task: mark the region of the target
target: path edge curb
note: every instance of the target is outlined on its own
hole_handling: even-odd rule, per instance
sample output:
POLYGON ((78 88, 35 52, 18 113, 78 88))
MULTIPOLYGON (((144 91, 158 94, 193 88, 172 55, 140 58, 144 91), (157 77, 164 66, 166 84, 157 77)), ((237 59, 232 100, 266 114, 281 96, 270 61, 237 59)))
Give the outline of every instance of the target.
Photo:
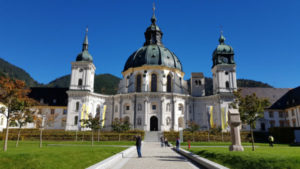
POLYGON ((188 151, 181 148, 180 148, 178 152, 173 146, 173 150, 177 152, 187 158, 195 163, 205 167, 209 169, 230 169, 226 167, 214 162, 207 159, 199 156, 193 153, 188 151))
POLYGON ((129 154, 133 151, 135 150, 135 146, 132 146, 128 148, 127 149, 112 156, 91 166, 90 166, 85 169, 105 169, 110 167, 116 163, 116 162, 120 160, 125 156, 129 154))

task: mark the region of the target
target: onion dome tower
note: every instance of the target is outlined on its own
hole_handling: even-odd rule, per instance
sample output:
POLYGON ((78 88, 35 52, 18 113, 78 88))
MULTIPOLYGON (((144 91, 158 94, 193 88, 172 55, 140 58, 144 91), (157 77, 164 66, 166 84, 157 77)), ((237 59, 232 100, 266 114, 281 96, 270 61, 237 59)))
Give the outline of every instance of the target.
POLYGON ((86 28, 86 32, 83 44, 82 51, 82 52, 77 55, 76 60, 75 62, 72 62, 72 70, 71 77, 70 90, 81 90, 93 92, 94 86, 95 67, 93 63, 93 59, 89 52, 88 51, 88 28, 86 28))
POLYGON ((170 68, 174 68, 179 70, 182 71, 182 67, 181 63, 177 57, 173 52, 163 46, 162 39, 163 33, 160 29, 156 23, 157 21, 155 14, 155 7, 153 7, 153 14, 151 18, 151 25, 147 28, 145 34, 144 32, 145 37, 145 41, 144 46, 139 49, 132 54, 128 59, 125 64, 123 72, 131 68, 139 67, 145 65, 156 65, 165 66, 170 68))
POLYGON ((84 61, 93 62, 93 58, 92 57, 88 51, 88 28, 86 28, 86 32, 83 44, 82 51, 82 52, 77 55, 76 60, 77 61, 84 61))
POLYGON ((151 24, 146 30, 144 34, 145 40, 143 46, 134 52, 129 57, 126 62, 122 73, 124 78, 121 86, 119 86, 119 93, 142 92, 173 92, 182 93, 182 81, 184 75, 181 62, 175 54, 167 48, 166 48, 162 42, 163 33, 157 24, 157 19, 155 15, 155 8, 153 5, 153 14, 150 20, 151 24))
POLYGON ((214 57, 212 58, 213 62, 212 70, 213 76, 213 92, 214 94, 225 93, 231 93, 237 89, 236 72, 236 66, 234 60, 234 52, 232 47, 228 45, 225 44, 225 38, 223 35, 222 30, 221 33, 219 40, 219 44, 215 50, 214 51, 212 56, 214 57))
POLYGON ((225 36, 224 38, 222 31, 219 40, 219 44, 215 50, 214 49, 213 56, 213 68, 215 65, 222 64, 235 64, 234 59, 234 52, 232 47, 228 45, 225 44, 225 36))

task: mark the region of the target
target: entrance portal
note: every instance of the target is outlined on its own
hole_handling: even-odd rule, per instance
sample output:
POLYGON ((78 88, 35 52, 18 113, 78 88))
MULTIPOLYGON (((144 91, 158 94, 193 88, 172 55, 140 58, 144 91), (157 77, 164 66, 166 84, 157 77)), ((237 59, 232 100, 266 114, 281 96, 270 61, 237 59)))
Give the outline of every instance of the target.
POLYGON ((154 116, 153 115, 150 119, 150 131, 158 131, 158 118, 154 116))

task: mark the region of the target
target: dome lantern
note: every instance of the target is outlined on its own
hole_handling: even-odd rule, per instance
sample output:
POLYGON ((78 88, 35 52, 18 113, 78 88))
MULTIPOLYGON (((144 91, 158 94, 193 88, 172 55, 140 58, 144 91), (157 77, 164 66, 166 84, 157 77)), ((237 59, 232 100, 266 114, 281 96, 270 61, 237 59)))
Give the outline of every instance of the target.
POLYGON ((88 28, 86 28, 86 32, 83 44, 82 51, 82 52, 77 55, 76 60, 77 61, 84 61, 93 62, 93 58, 92 57, 88 51, 88 28))

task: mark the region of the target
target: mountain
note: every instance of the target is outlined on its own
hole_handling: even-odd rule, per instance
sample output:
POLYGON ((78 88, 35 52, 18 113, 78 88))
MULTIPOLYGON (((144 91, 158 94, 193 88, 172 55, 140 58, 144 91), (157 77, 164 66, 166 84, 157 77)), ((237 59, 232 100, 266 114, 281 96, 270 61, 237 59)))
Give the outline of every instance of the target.
MULTIPOLYGON (((7 76, 11 78, 13 78, 25 81, 28 86, 33 87, 51 87, 68 88, 70 84, 70 75, 66 75, 56 79, 45 85, 40 84, 31 77, 27 72, 20 68, 11 64, 8 62, 0 58, 0 76, 7 76)), ((115 94, 117 93, 119 81, 121 80, 120 78, 110 74, 100 74, 95 76, 94 87, 95 92, 97 93, 108 94, 115 94)), ((237 82, 237 86, 240 87, 269 87, 273 88, 269 84, 258 81, 251 80, 245 79, 238 79, 237 82)), ((212 95, 213 91, 212 80, 212 78, 205 78, 205 87, 206 95, 212 95)))
POLYGON ((40 84, 31 77, 27 72, 20 68, 14 65, 13 65, 6 61, 1 58, 0 59, 0 76, 7 76, 11 78, 17 79, 25 81, 26 84, 31 87, 39 86, 40 84))
MULTIPOLYGON (((266 83, 265 83, 258 81, 251 80, 245 79, 237 79, 237 85, 238 89, 240 87, 252 87, 273 88, 272 86, 266 83)), ((213 85, 212 78, 205 78, 205 89, 206 95, 212 95, 213 93, 213 85)))
MULTIPOLYGON (((96 93, 107 94, 116 94, 118 89, 118 85, 120 80, 120 78, 110 74, 98 74, 100 75, 95 75, 94 85, 94 89, 96 93)), ((45 86, 50 87, 58 87, 65 88, 69 87, 70 83, 70 75, 65 75, 52 81, 48 84, 45 86)))

